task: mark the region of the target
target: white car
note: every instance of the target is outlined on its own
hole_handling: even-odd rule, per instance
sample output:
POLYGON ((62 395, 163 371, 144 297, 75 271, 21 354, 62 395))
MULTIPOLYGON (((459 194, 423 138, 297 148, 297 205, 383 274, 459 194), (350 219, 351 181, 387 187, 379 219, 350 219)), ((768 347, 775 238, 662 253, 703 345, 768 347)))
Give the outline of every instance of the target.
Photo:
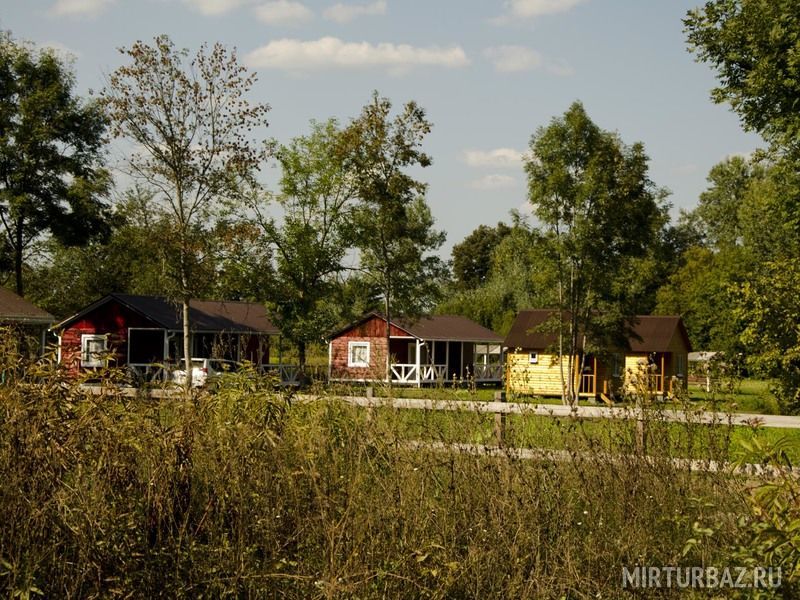
MULTIPOLYGON (((232 371, 237 368, 237 363, 228 360, 205 358, 192 358, 192 376, 191 383, 192 387, 201 387, 207 384, 210 379, 223 373, 232 371)), ((186 380, 186 373, 185 368, 179 368, 172 371, 171 381, 178 385, 184 385, 186 380)), ((182 360, 180 366, 184 365, 182 360)))

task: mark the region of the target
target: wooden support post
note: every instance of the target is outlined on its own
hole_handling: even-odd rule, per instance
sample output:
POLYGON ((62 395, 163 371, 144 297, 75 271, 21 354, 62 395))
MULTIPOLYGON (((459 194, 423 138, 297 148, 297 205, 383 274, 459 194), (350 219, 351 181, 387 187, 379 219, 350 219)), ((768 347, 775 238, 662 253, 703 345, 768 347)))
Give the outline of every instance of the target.
POLYGON ((421 373, 421 368, 420 353, 421 349, 420 340, 416 338, 415 343, 415 362, 416 370, 417 388, 421 387, 422 380, 421 373))
MULTIPOLYGON (((366 421, 371 422, 374 417, 374 409, 370 404, 366 409, 366 421)), ((368 401, 372 401, 374 394, 374 388, 371 386, 367 386, 365 391, 365 395, 368 401)))
MULTIPOLYGON (((495 413, 494 432, 495 440, 498 447, 503 447, 505 443, 506 429, 506 413, 495 413)), ((502 391, 496 391, 494 394, 494 398, 495 402, 506 402, 506 394, 502 391)))

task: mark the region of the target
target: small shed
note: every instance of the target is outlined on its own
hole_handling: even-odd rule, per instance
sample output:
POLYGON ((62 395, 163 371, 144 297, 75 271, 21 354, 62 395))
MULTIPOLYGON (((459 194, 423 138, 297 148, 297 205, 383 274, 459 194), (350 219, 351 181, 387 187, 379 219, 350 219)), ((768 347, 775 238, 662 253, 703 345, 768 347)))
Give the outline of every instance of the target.
MULTIPOLYGON (((603 353, 591 354, 579 350, 574 371, 580 396, 607 400, 616 393, 629 389, 637 383, 635 378, 648 377, 648 387, 659 397, 678 392, 676 385, 686 390, 688 371, 688 355, 691 347, 685 327, 679 316, 660 316, 640 315, 633 317, 631 325, 632 330, 625 347, 604 349, 603 353)), ((563 386, 562 369, 557 350, 557 335, 553 330, 552 322, 555 312, 547 309, 521 311, 517 316, 504 342, 507 352, 509 390, 519 393, 547 396, 561 396, 563 386)), ((565 364, 563 370, 565 378, 568 370, 565 364)))
POLYGON ((54 316, 6 288, 0 287, 0 326, 10 327, 35 335, 39 342, 39 352, 44 351, 47 330, 55 320, 54 316))
POLYGON ((502 336, 460 315, 440 315, 411 319, 401 317, 391 318, 389 348, 386 347, 387 320, 382 314, 372 312, 329 336, 329 380, 334 381, 354 381, 365 382, 385 380, 385 363, 387 352, 391 358, 390 368, 392 383, 421 386, 427 384, 472 380, 477 383, 500 383, 503 376, 502 353, 502 336))
MULTIPOLYGON (((147 379, 166 377, 164 366, 183 359, 183 330, 182 307, 163 298, 148 296, 121 294, 109 294, 53 327, 59 341, 59 361, 75 373, 92 370, 108 365, 127 366, 147 379)), ((277 336, 279 332, 269 319, 264 305, 250 302, 191 300, 190 305, 190 322, 192 329, 192 358, 219 358, 239 361, 246 360, 260 366, 267 366, 270 358, 270 336, 277 336)))

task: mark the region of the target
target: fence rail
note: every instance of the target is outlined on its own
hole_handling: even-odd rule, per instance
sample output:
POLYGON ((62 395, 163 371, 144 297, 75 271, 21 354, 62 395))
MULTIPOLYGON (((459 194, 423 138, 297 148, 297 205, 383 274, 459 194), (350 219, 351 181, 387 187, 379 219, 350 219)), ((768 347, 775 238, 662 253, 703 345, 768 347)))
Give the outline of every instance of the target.
MULTIPOLYGON (((402 409, 462 411, 490 414, 511 414, 554 417, 568 417, 590 419, 618 419, 627 420, 660 419, 671 422, 714 424, 729 424, 737 426, 755 426, 775 428, 800 429, 800 417, 780 415, 764 415, 748 413, 726 413, 707 411, 687 411, 676 409, 657 410, 653 409, 639 409, 631 407, 572 406, 488 401, 439 400, 403 398, 387 398, 352 396, 337 396, 336 398, 353 405, 372 408, 387 407, 402 409)), ((308 401, 330 398, 307 395, 297 395, 297 399, 308 401)))

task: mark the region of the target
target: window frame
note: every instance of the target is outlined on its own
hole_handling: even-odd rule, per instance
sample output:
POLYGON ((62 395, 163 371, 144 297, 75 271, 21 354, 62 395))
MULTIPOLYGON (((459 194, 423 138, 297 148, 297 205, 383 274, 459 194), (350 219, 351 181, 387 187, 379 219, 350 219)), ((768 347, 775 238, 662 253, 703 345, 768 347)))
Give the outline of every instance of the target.
POLYGON ((349 341, 347 351, 347 365, 351 368, 364 368, 370 366, 371 342, 367 341, 349 341), (353 350, 356 348, 366 348, 366 357, 365 361, 353 361, 353 350))
POLYGON ((81 334, 81 343, 80 366, 90 368, 104 367, 106 364, 106 360, 103 355, 108 351, 108 336, 105 334, 81 334), (99 352, 89 352, 89 343, 94 341, 102 341, 103 349, 99 352), (99 355, 95 358, 90 357, 92 354, 99 355))
POLYGON ((529 352, 529 364, 538 364, 539 362, 539 356, 538 352, 529 352))

